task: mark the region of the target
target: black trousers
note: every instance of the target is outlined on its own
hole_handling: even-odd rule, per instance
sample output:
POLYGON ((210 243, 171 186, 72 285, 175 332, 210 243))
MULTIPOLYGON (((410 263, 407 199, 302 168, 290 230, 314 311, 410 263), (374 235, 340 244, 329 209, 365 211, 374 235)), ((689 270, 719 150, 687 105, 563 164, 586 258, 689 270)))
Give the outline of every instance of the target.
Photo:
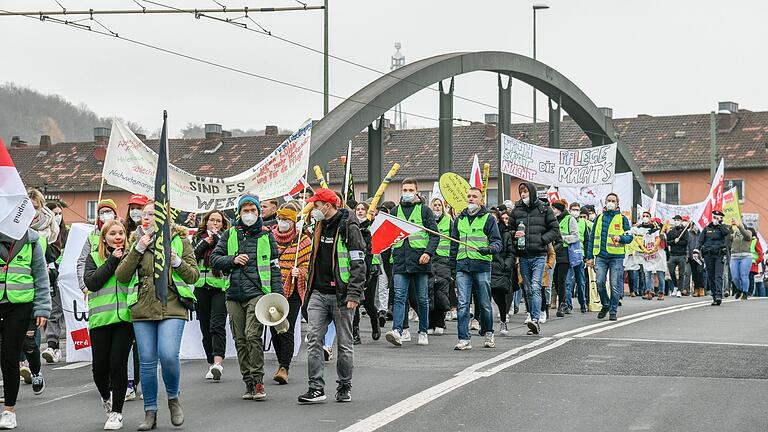
POLYGON ((91 342, 92 356, 92 369, 94 381, 101 396, 105 401, 113 395, 113 412, 122 413, 123 405, 128 383, 128 370, 127 366, 129 354, 134 340, 134 332, 132 323, 118 323, 95 328, 89 330, 91 342))
POLYGON ((225 357, 226 349, 226 322, 227 314, 225 293, 220 289, 212 287, 206 284, 202 287, 195 288, 195 295, 197 299, 196 308, 196 313, 200 326, 203 339, 202 343, 205 351, 208 364, 213 364, 215 356, 225 357))
POLYGON ((20 377, 19 368, 19 359, 32 312, 33 304, 29 303, 9 303, 0 304, 0 334, 2 338, 0 342, 0 367, 3 376, 5 396, 5 406, 15 406, 18 394, 20 377))
POLYGON ((491 294, 494 301, 498 307, 500 316, 500 321, 504 323, 507 322, 507 314, 509 313, 511 302, 509 301, 509 297, 507 291, 494 291, 492 290, 491 294))
POLYGON ((288 299, 289 307, 288 320, 290 324, 289 330, 282 334, 277 334, 275 327, 269 327, 272 339, 272 344, 275 350, 279 366, 289 370, 292 359, 294 350, 294 336, 295 324, 302 305, 301 299, 297 290, 294 290, 288 299))
POLYGON ((375 305, 375 301, 377 292, 378 276, 374 276, 369 279, 364 290, 364 298, 362 304, 356 308, 352 326, 355 328, 359 327, 360 317, 360 306, 364 307, 366 312, 367 313, 371 323, 372 329, 378 329, 378 311, 375 305))
POLYGON ((28 361, 30 370, 33 375, 39 374, 41 370, 41 355, 39 347, 40 345, 40 331, 36 325, 36 319, 31 319, 29 322, 23 346, 23 357, 28 361), (33 333, 31 336, 28 335, 29 331, 33 333))
POLYGON ((559 304, 566 304, 566 291, 567 277, 570 266, 570 263, 557 263, 554 270, 554 288, 556 288, 558 299, 559 304))
POLYGON ((719 255, 705 255, 704 259, 707 271, 707 288, 711 291, 713 299, 722 299, 723 293, 723 271, 724 269, 723 256, 719 255))

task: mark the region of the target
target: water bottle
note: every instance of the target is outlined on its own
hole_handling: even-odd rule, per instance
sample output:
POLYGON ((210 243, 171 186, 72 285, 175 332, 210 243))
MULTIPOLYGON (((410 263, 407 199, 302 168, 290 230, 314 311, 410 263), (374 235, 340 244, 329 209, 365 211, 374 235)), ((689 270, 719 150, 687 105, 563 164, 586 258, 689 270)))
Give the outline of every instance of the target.
MULTIPOLYGON (((517 243, 516 245, 518 250, 525 250, 526 244, 525 236, 524 236, 517 238, 517 243)), ((519 231, 525 233, 525 226, 523 222, 522 221, 518 224, 517 231, 519 231)))

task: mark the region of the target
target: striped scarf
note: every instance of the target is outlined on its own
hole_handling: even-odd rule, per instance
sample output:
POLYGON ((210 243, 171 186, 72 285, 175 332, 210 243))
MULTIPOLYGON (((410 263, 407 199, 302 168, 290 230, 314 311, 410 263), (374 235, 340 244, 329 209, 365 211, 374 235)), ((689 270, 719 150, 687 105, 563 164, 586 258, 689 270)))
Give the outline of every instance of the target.
POLYGON ((272 230, 277 243, 279 255, 279 264, 284 285, 283 290, 284 297, 289 298, 293 293, 294 289, 298 288, 299 295, 303 303, 306 290, 308 267, 311 251, 312 242, 309 235, 302 235, 300 244, 298 244, 298 261, 296 261, 297 241, 298 239, 295 227, 289 231, 284 233, 280 233, 276 225, 272 230), (290 273, 295 263, 299 270, 299 274, 296 286, 290 273))

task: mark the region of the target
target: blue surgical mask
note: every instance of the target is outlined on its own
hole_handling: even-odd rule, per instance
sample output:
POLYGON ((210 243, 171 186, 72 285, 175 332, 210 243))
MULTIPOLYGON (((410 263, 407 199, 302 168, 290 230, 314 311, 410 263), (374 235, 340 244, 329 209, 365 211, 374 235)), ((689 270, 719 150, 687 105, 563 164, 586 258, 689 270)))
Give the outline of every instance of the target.
POLYGON ((415 194, 413 193, 408 192, 402 194, 402 200, 403 202, 410 203, 414 201, 415 199, 415 194))

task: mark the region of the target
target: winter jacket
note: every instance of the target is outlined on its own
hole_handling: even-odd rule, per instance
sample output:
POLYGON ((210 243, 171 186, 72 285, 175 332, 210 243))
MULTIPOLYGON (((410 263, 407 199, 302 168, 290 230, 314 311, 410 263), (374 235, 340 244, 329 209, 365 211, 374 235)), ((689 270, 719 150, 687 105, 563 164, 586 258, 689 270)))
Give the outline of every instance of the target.
POLYGON ((559 217, 556 217, 559 225, 563 218, 567 216, 569 217, 569 222, 568 226, 569 232, 566 234, 560 233, 563 241, 555 243, 554 245, 556 256, 556 263, 562 263, 569 264, 570 262, 568 252, 568 248, 564 246, 564 243, 572 244, 580 242, 578 223, 577 220, 568 213, 561 213, 559 217))
POLYGON ((525 249, 521 251, 515 247, 515 254, 519 257, 525 257, 546 256, 548 251, 548 245, 555 242, 562 242, 558 222, 553 212, 550 207, 535 196, 536 186, 532 183, 525 183, 529 191, 534 191, 529 198, 529 204, 524 204, 522 200, 517 201, 510 217, 510 230, 514 233, 517 229, 521 221, 525 226, 525 249))
POLYGON ((210 258, 212 268, 221 271, 225 274, 230 274, 230 284, 226 292, 226 300, 245 302, 265 294, 262 287, 262 283, 258 270, 258 255, 265 255, 269 252, 270 282, 271 293, 282 293, 283 287, 279 263, 279 255, 276 241, 271 231, 260 229, 262 227, 246 227, 239 219, 234 227, 223 232, 210 258), (238 251, 230 256, 228 249, 229 238, 234 229, 238 239, 238 251), (268 236, 270 251, 265 251, 258 250, 259 239, 268 236), (245 265, 235 265, 234 260, 238 254, 246 254, 249 258, 245 265))
MULTIPOLYGON (((457 271, 479 273, 491 271, 491 261, 476 260, 468 258, 457 261, 457 257, 459 250, 459 244, 451 241, 450 262, 451 267, 457 271)), ((494 217, 490 216, 486 220, 483 231, 488 240, 490 250, 491 254, 496 254, 500 252, 503 246, 502 239, 500 235, 498 226, 494 217)), ((473 216, 469 214, 467 210, 462 211, 452 224, 451 229, 451 238, 461 240, 461 238, 458 227, 460 220, 468 218, 470 222, 489 213, 485 206, 481 206, 477 213, 473 216)))
POLYGON ((682 226, 676 226, 667 233, 667 242, 669 249, 670 256, 688 256, 688 241, 690 228, 682 226))
POLYGON ((512 238, 512 234, 506 229, 502 235, 502 247, 499 253, 494 255, 491 265, 491 290, 501 292, 508 293, 512 291, 512 280, 514 261, 514 244, 512 238))
MULTIPOLYGON (((49 318, 51 311, 51 303, 50 284, 45 256, 38 240, 45 241, 45 239, 41 239, 38 233, 32 229, 28 229, 26 234, 20 240, 14 240, 0 232, 0 255, 7 262, 12 261, 9 257, 15 257, 18 253, 27 243, 32 244, 31 272, 34 282, 34 298, 32 302, 32 317, 42 317, 49 318), (13 249, 9 251, 10 245, 13 245, 13 249)), ((5 303, 10 303, 6 294, 0 300, 0 304, 5 303)))
MULTIPOLYGON (((410 246, 410 241, 407 237, 399 248, 391 247, 394 262, 393 271, 394 274, 410 273, 431 273, 432 262, 423 265, 419 264, 420 257, 425 253, 432 257, 436 256, 436 251, 439 243, 440 237, 431 233, 427 233, 428 237, 428 243, 426 249, 415 249, 410 246)), ((433 212, 426 201, 418 196, 419 202, 409 203, 402 203, 392 209, 391 214, 397 217, 399 208, 402 208, 406 221, 411 216, 416 204, 421 204, 421 217, 423 226, 428 229, 434 231, 438 231, 437 226, 433 212)))
POLYGON ((730 242, 731 255, 751 255, 751 246, 752 236, 751 232, 742 225, 735 225, 730 228, 731 231, 730 242))
POLYGON ((100 268, 96 263, 90 253, 86 259, 85 265, 84 282, 89 292, 96 292, 103 288, 104 286, 115 273, 119 265, 121 260, 113 255, 112 256, 113 248, 107 248, 107 255, 104 263, 100 268))
MULTIPOLYGON (((601 235, 599 239, 594 238, 598 230, 595 226, 590 234, 590 239, 588 247, 585 253, 587 259, 595 259, 594 252, 595 242, 599 243, 599 252, 598 256, 602 258, 620 258, 624 259, 625 254, 611 254, 607 252, 608 238, 610 225, 615 216, 621 213, 619 209, 611 211, 605 210, 594 222, 601 221, 601 235)), ((624 233, 620 236, 619 244, 628 244, 632 242, 634 238, 630 232, 631 226, 626 216, 622 216, 622 224, 621 231, 624 233)))
POLYGON ((452 283, 450 262, 449 258, 436 255, 432 258, 432 272, 428 281, 428 286, 429 304, 430 310, 446 311, 450 310, 449 291, 452 283))
MULTIPOLYGON (((306 310, 311 295, 314 290, 313 284, 317 271, 327 272, 332 270, 335 282, 337 303, 340 308, 345 308, 348 301, 360 303, 366 282, 365 251, 366 246, 361 234, 358 221, 352 212, 341 207, 338 211, 341 218, 334 236, 333 264, 332 268, 315 265, 317 257, 317 247, 314 248, 309 265, 308 288, 301 314, 307 317, 306 310), (337 251, 336 246, 340 240, 346 244, 350 259, 350 277, 348 283, 344 283, 341 279, 339 271, 337 251)), ((320 244, 324 221, 319 221, 314 227, 314 245, 320 244)))
POLYGON ((699 249, 703 257, 704 256, 722 256, 727 254, 727 250, 730 239, 731 232, 729 228, 721 224, 717 225, 711 223, 706 227, 704 228, 699 236, 699 249))
POLYGON ((131 317, 133 321, 154 321, 168 319, 188 319, 188 311, 179 299, 179 295, 172 277, 172 273, 176 273, 186 284, 191 285, 195 284, 200 275, 192 246, 187 238, 188 229, 181 226, 174 226, 171 231, 171 241, 178 236, 182 239, 183 251, 180 266, 169 272, 169 279, 167 297, 167 302, 164 306, 156 297, 154 282, 154 256, 152 243, 142 254, 136 248, 138 229, 130 236, 122 259, 115 272, 117 281, 124 284, 129 284, 135 273, 138 273, 139 285, 138 301, 131 308, 131 317))

